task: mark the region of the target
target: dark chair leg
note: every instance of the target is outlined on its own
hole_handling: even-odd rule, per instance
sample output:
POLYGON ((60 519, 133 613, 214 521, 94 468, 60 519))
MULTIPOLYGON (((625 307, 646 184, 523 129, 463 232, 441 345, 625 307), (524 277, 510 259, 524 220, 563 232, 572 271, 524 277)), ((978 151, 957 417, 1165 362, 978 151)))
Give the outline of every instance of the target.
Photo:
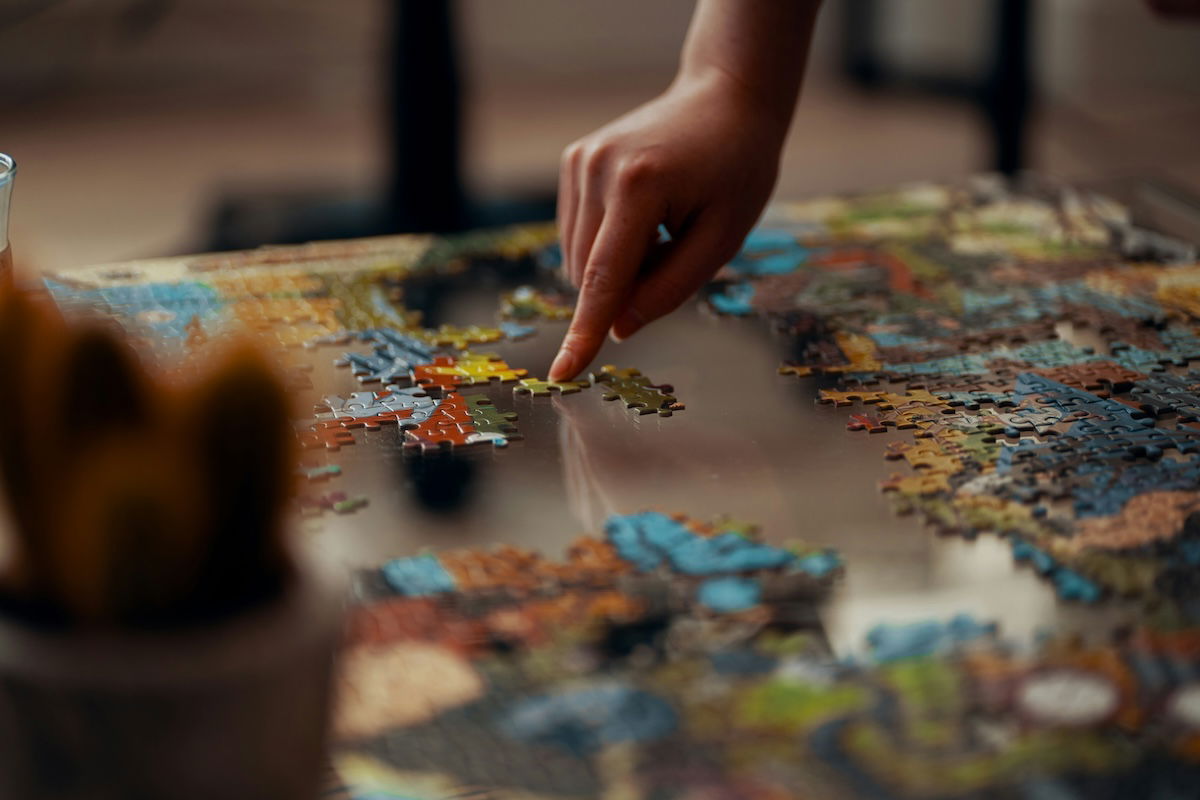
POLYGON ((461 82, 458 66, 457 40, 454 24, 455 4, 449 0, 434 3, 427 0, 390 0, 393 45, 388 49, 388 87, 387 108, 389 113, 390 171, 385 215, 394 231, 448 232, 462 229, 466 221, 461 168, 461 82))
POLYGON ((991 73, 984 90, 984 108, 990 130, 993 147, 993 168, 1003 174, 1011 176, 1026 166, 1026 136, 1032 101, 1030 30, 1031 26, 1031 3, 1027 0, 996 0, 994 31, 995 50, 992 59, 991 73))
POLYGON ((865 89, 878 88, 883 80, 884 68, 879 59, 876 32, 878 27, 879 11, 877 0, 841 0, 842 16, 841 51, 842 70, 849 80, 865 89))

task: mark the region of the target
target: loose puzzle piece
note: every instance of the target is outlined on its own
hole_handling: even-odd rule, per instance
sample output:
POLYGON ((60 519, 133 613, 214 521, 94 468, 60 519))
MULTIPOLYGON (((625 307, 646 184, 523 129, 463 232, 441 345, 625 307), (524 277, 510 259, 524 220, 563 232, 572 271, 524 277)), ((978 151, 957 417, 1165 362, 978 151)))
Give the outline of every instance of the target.
POLYGON ((305 516, 317 516, 327 511, 332 511, 338 514, 350 514, 368 505, 368 499, 364 496, 349 497, 345 492, 329 492, 331 493, 316 496, 306 495, 301 495, 298 501, 301 514, 305 516))
POLYGON ((524 394, 539 397, 545 397, 554 394, 562 395, 576 393, 592 385, 586 381, 576 381, 556 382, 537 379, 522 379, 514 389, 514 394, 524 394))
POLYGON ((341 468, 339 465, 328 464, 316 466, 305 466, 300 469, 300 474, 308 481, 313 482, 324 481, 341 474, 341 468))
POLYGON ((602 366, 601 373, 592 373, 592 382, 604 384, 606 390, 602 397, 606 401, 620 400, 626 408, 634 410, 640 415, 656 413, 661 417, 670 417, 673 412, 684 410, 685 406, 669 393, 673 388, 667 385, 657 386, 653 385, 636 369, 619 369, 611 365, 602 366))
POLYGON ((562 296, 550 293, 542 292, 531 286, 522 286, 510 293, 501 296, 500 315, 502 319, 528 321, 543 319, 548 320, 566 320, 572 318, 574 309, 562 296))
POLYGON ((537 327, 505 321, 499 326, 507 339, 513 341, 517 341, 529 338, 536 334, 537 327))

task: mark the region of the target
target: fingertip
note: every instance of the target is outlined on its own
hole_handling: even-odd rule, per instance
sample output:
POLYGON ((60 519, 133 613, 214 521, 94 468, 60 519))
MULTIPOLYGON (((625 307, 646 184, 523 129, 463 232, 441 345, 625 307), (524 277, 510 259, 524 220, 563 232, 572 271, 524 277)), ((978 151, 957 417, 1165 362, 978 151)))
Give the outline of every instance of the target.
POLYGON ((574 357, 570 350, 564 347, 559 352, 556 356, 552 364, 548 373, 548 380, 556 382, 571 380, 577 372, 574 357))

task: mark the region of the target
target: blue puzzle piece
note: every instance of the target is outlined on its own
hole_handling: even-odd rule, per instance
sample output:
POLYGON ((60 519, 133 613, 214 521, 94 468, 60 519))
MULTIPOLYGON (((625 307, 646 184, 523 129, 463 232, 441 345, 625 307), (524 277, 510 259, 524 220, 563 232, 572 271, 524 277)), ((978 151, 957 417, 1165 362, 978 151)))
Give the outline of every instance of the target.
POLYGON ((610 517, 605 526, 605 533, 620 557, 645 573, 666 564, 675 572, 691 575, 716 575, 786 566, 795 560, 795 555, 786 550, 755 542, 735 533, 709 537, 698 536, 681 523, 659 512, 645 512, 637 514, 610 517))
POLYGON ((509 321, 502 321, 500 324, 500 329, 507 339, 514 341, 525 339, 534 335, 538 331, 535 326, 521 324, 509 321))
POLYGON ((791 564, 791 568, 804 572, 818 578, 826 576, 842 568, 843 563, 841 557, 834 550, 827 550, 808 554, 799 557, 791 564))
POLYGON ((1102 592, 1099 586, 1092 581, 1067 568, 1060 568, 1053 573, 1052 578, 1060 597, 1066 600, 1073 600, 1088 603, 1095 603, 1101 598, 1102 592))
POLYGON ((755 607, 761 602, 762 590, 760 582, 752 578, 730 576, 705 580, 697 590, 697 601, 716 613, 735 613, 755 607))
POLYGON ((961 614, 944 623, 937 619, 905 624, 880 624, 871 629, 866 636, 872 660, 883 663, 922 657, 950 651, 955 647, 994 633, 997 627, 990 623, 980 623, 969 615, 961 614))
POLYGON ((736 283, 726 287, 723 292, 717 292, 710 295, 708 299, 713 308, 720 313, 736 316, 747 316, 755 312, 751 302, 755 294, 755 286, 750 283, 736 283))
POLYGON ((457 588, 456 582, 437 557, 431 554, 424 554, 419 556, 397 559, 385 563, 380 569, 383 577, 388 586, 398 593, 406 596, 415 597, 429 596, 454 592, 457 588))
POLYGON ((364 330, 355 335, 362 341, 375 343, 375 348, 372 354, 346 353, 334 363, 342 366, 349 365, 354 375, 363 383, 376 382, 406 385, 411 379, 411 370, 416 366, 430 363, 434 357, 434 349, 424 342, 400 331, 386 328, 364 330))

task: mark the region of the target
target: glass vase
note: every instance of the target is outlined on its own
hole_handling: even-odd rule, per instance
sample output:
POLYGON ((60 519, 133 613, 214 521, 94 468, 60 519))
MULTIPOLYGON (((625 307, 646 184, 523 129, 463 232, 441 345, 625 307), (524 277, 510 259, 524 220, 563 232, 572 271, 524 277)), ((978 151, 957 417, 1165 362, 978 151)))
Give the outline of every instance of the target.
POLYGON ((0 153, 0 289, 5 289, 11 287, 13 280, 13 265, 8 232, 11 197, 16 170, 16 164, 10 156, 0 153))

